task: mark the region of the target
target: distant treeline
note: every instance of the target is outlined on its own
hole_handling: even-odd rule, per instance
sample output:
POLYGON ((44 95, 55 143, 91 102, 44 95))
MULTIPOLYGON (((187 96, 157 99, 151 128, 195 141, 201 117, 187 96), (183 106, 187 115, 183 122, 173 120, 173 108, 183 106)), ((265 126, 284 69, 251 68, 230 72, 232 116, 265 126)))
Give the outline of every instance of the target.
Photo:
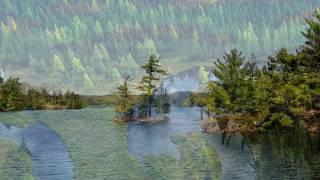
MULTIPOLYGON (((120 97, 119 96, 115 94, 110 94, 112 95, 103 95, 99 96, 97 95, 93 95, 83 96, 87 105, 94 106, 114 106, 118 104, 120 99, 120 97)), ((136 99, 136 100, 140 98, 139 95, 132 95, 132 98, 136 99)))
POLYGON ((228 0, 189 0, 185 1, 177 0, 71 0, 0 0, 0 64, 10 69, 10 74, 19 71, 27 81, 50 86, 63 87, 67 89, 75 89, 93 93, 106 91, 106 87, 114 86, 129 75, 135 79, 144 72, 139 68, 149 54, 160 54, 168 60, 162 64, 174 67, 178 64, 187 63, 191 66, 221 55, 225 51, 235 47, 257 55, 265 55, 281 47, 292 49, 304 39, 298 35, 303 26, 303 18, 312 12, 313 8, 320 5, 319 0, 244 0, 240 1, 228 0))
POLYGON ((66 93, 56 92, 50 93, 45 89, 38 90, 34 89, 29 89, 24 91, 20 82, 18 78, 10 78, 4 82, 2 78, 0 81, 0 111, 5 111, 5 112, 9 111, 30 110, 53 109, 80 109, 84 107, 85 102, 82 96, 76 93, 67 91, 66 93))

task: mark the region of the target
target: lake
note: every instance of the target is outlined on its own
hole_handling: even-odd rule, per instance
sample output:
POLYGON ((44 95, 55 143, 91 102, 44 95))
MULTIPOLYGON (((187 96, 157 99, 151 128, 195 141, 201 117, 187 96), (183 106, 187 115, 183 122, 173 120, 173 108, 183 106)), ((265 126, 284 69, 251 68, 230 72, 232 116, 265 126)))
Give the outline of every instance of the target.
MULTIPOLYGON (((0 141, 12 141, 25 152, 25 156, 29 156, 32 163, 32 175, 34 179, 116 179, 213 179, 241 179, 245 180, 256 179, 315 179, 320 178, 320 153, 319 139, 308 135, 302 132, 294 132, 284 135, 248 136, 244 137, 240 134, 202 134, 200 126, 200 112, 198 108, 185 108, 173 106, 169 115, 170 121, 157 124, 148 124, 133 122, 126 124, 120 124, 112 121, 114 114, 112 108, 88 108, 81 110, 43 111, 27 111, 11 113, 0 113, 0 141)), ((15 159, 12 154, 0 153, 0 176, 10 178, 12 173, 22 173, 14 167, 6 167, 2 164, 9 159, 15 159)))

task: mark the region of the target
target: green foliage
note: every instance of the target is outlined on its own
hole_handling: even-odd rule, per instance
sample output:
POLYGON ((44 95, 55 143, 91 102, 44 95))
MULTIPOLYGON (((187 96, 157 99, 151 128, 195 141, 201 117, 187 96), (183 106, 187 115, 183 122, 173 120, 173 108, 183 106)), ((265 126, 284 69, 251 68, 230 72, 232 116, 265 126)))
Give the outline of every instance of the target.
POLYGON ((207 94, 203 93, 192 93, 189 98, 188 100, 191 106, 195 106, 204 107, 207 103, 206 98, 208 97, 207 94))
POLYGON ((13 111, 22 110, 24 107, 25 102, 25 98, 22 92, 21 84, 19 81, 19 79, 9 78, 8 80, 3 83, 0 87, 0 110, 3 111, 13 111))
POLYGON ((306 79, 307 83, 306 83, 309 87, 313 98, 311 104, 312 108, 316 108, 316 105, 320 103, 320 73, 319 75, 320 69, 320 40, 319 42, 320 34, 320 10, 317 10, 314 15, 314 18, 309 19, 305 20, 307 21, 307 26, 306 31, 302 33, 307 40, 303 48, 299 54, 299 56, 301 59, 301 63, 303 66, 304 70, 308 72, 306 79))
POLYGON ((243 105, 239 101, 239 97, 243 96, 244 88, 245 87, 244 80, 245 77, 243 72, 245 59, 242 55, 242 53, 235 49, 234 49, 223 57, 223 61, 219 59, 214 63, 215 66, 213 72, 217 80, 209 82, 208 87, 210 97, 209 102, 209 108, 213 111, 217 111, 222 110, 226 112, 233 112, 240 111, 241 105, 243 105))
POLYGON ((180 151, 181 155, 178 166, 183 169, 179 172, 182 172, 182 179, 220 179, 221 173, 221 165, 218 156, 213 147, 206 142, 204 137, 196 133, 192 133, 185 137, 183 136, 173 136, 172 139, 178 147, 180 151))
POLYGON ((213 72, 217 79, 208 83, 209 97, 206 103, 210 110, 219 113, 226 113, 230 114, 239 113, 246 113, 258 117, 262 116, 261 125, 265 128, 275 128, 276 124, 282 127, 292 127, 298 124, 297 121, 304 117, 304 113, 310 110, 315 110, 320 101, 320 81, 317 64, 319 60, 320 46, 319 40, 320 34, 320 15, 316 11, 314 19, 307 20, 308 26, 306 30, 303 34, 308 40, 304 46, 295 53, 289 53, 287 49, 283 48, 278 51, 275 55, 268 58, 268 64, 259 69, 254 61, 245 63, 245 59, 237 50, 233 50, 224 56, 224 62, 218 59, 215 65, 213 72))
POLYGON ((56 71, 64 72, 65 70, 65 68, 62 60, 58 55, 54 55, 52 61, 53 69, 56 71))
POLYGON ((10 179, 33 180, 32 171, 33 170, 32 166, 32 162, 30 157, 23 147, 19 147, 15 142, 12 141, 2 140, 0 142, 0 150, 1 148, 0 155, 0 177, 3 179, 10 179))
POLYGON ((307 40, 304 47, 303 48, 302 53, 303 53, 305 57, 303 59, 302 63, 311 71, 319 72, 320 70, 320 40, 319 42, 320 36, 320 12, 319 10, 315 12, 314 17, 315 18, 308 19, 306 20, 307 24, 307 29, 302 33, 303 35, 307 40))
POLYGON ((153 98, 157 85, 156 83, 161 80, 161 76, 163 76, 167 75, 167 72, 163 69, 161 68, 160 59, 154 55, 150 55, 147 64, 146 64, 140 67, 145 70, 146 75, 142 77, 142 79, 139 84, 138 89, 143 92, 142 97, 143 95, 143 99, 141 104, 142 114, 146 114, 144 112, 146 111, 148 116, 151 116, 152 110, 152 104, 153 98), (148 109, 144 110, 142 110, 146 108, 148 109))
POLYGON ((146 171, 146 176, 148 179, 159 180, 168 180, 168 179, 172 180, 176 180, 181 179, 181 171, 178 166, 176 158, 174 156, 165 154, 166 155, 156 156, 148 156, 144 159, 146 171))
POLYGON ((217 154, 214 149, 211 145, 207 144, 205 137, 195 133, 184 136, 178 136, 178 135, 171 137, 172 141, 177 145, 181 156, 178 161, 174 156, 166 154, 158 156, 148 156, 144 159, 146 170, 146 175, 147 179, 164 180, 170 179, 171 180, 175 180, 214 179, 221 179, 221 165, 217 154))
POLYGON ((310 105, 310 99, 312 98, 306 80, 304 69, 301 65, 301 60, 299 55, 289 54, 286 49, 282 49, 277 52, 276 57, 269 57, 268 69, 267 76, 269 76, 271 84, 270 85, 272 89, 269 89, 268 97, 268 103, 269 109, 271 113, 276 112, 285 112, 286 114, 290 114, 291 117, 296 119, 299 114, 307 110, 310 105))
POLYGON ((282 127, 293 127, 294 122, 291 117, 290 117, 284 113, 275 113, 271 116, 270 120, 262 124, 263 127, 266 128, 274 128, 276 124, 280 125, 282 127))
MULTIPOLYGON (((128 152, 127 125, 115 123, 112 119, 115 114, 113 108, 90 108, 72 111, 67 110, 55 111, 43 111, 39 112, 35 111, 29 112, 22 112, 4 113, 0 115, 0 121, 10 125, 18 119, 23 118, 28 118, 28 120, 23 120, 29 122, 26 126, 30 125, 30 123, 43 123, 54 132, 58 134, 68 149, 70 157, 73 160, 74 180, 103 179, 122 180, 126 179, 131 180, 139 180, 143 179, 143 168, 135 158, 128 152)), ((14 167, 25 167, 24 161, 9 155, 8 158, 12 164, 7 164, 11 170, 15 170, 14 167)), ((1 152, 9 147, 0 142, 0 157, 2 157, 1 152)), ((11 176, 0 176, 8 179, 17 175, 13 171, 11 176)), ((10 149, 9 154, 15 154, 14 150, 10 149)), ((31 161, 28 167, 33 167, 31 161)), ((27 172, 32 173, 32 170, 27 172)), ((20 168, 20 170, 25 170, 20 168)))
POLYGON ((116 106, 116 112, 119 114, 120 118, 127 118, 127 116, 133 113, 133 108, 135 103, 133 100, 132 93, 129 89, 129 84, 127 84, 131 81, 130 77, 127 77, 122 84, 118 86, 118 90, 117 94, 119 99, 118 98, 118 102, 116 106))
MULTIPOLYGON (((24 121, 26 126, 31 123, 39 122, 44 124, 58 134, 61 138, 69 151, 74 167, 74 179, 78 180, 97 179, 114 179, 143 180, 141 179, 170 180, 220 179, 222 170, 220 161, 217 153, 212 145, 208 144, 205 136, 197 133, 171 137, 172 141, 176 144, 181 155, 181 158, 177 160, 174 155, 165 154, 145 157, 142 163, 135 159, 128 151, 128 125, 116 123, 111 120, 115 114, 113 108, 89 108, 75 111, 61 110, 63 111, 54 111, 28 112, 26 117, 25 112, 3 113, 0 117, 0 122, 17 125, 17 119, 24 121)), ((26 157, 23 151, 24 158, 16 158, 16 152, 14 149, 18 148, 14 142, 6 143, 0 142, 0 166, 15 171, 14 167, 25 167, 17 169, 24 172, 32 173, 32 162, 28 159, 28 164, 24 163, 26 157), (8 162, 13 162, 16 164, 5 164, 8 162), (5 160, 1 161, 3 156, 5 160), (3 161, 4 166, 1 166, 3 161)), ((8 177, 15 177, 16 172, 12 172, 12 176, 8 177)), ((7 179, 8 176, 0 176, 7 179)))
POLYGON ((71 92, 67 91, 64 95, 60 92, 59 93, 53 92, 55 93, 50 94, 43 88, 41 91, 33 89, 28 89, 26 93, 22 88, 22 84, 19 81, 19 79, 15 79, 10 77, 10 78, 0 85, 0 111, 16 111, 28 109, 36 110, 39 109, 64 109, 62 108, 71 109, 80 109, 84 107, 84 101, 82 97, 78 94, 71 92))
POLYGON ((167 72, 161 68, 160 59, 155 56, 157 55, 150 55, 148 59, 148 63, 142 66, 141 68, 144 69, 147 75, 143 76, 141 81, 140 82, 140 86, 138 87, 146 96, 150 96, 153 95, 153 91, 155 90, 156 86, 156 84, 153 84, 160 80, 161 76, 167 75, 167 72))
POLYGON ((170 61, 166 65, 174 66, 183 64, 192 59, 190 65, 198 65, 213 56, 215 58, 221 56, 224 51, 232 46, 242 49, 245 54, 251 52, 256 54, 260 57, 274 51, 276 48, 285 47, 291 50, 304 40, 303 37, 298 36, 304 24, 301 16, 309 13, 320 4, 318 0, 268 0, 247 0, 243 2, 225 1, 197 1, 193 0, 181 2, 180 0, 163 1, 135 0, 81 0, 77 1, 63 0, 50 0, 46 1, 36 0, 21 1, 17 0, 2 0, 0 4, 1 9, 0 16, 0 63, 11 72, 15 73, 19 70, 20 75, 38 85, 45 83, 49 86, 63 87, 87 93, 105 92, 106 88, 112 89, 124 78, 128 75, 120 64, 121 58, 131 54, 136 64, 141 65, 142 59, 151 54, 162 54, 169 59, 178 59, 174 64, 170 61), (93 81, 95 89, 88 89, 85 85, 83 76, 73 69, 67 50, 73 51, 73 56, 79 59, 84 70, 93 81), (94 46, 101 44, 109 54, 109 58, 97 58, 94 46), (78 80, 78 83, 71 83, 78 80), (49 82, 46 77, 50 77, 49 82), (33 73, 29 73, 31 69, 33 73))

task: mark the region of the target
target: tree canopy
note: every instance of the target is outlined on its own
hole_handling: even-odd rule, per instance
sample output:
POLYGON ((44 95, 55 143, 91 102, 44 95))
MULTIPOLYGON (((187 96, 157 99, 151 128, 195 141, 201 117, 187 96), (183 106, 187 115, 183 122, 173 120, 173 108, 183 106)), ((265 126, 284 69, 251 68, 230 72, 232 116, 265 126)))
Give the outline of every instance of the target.
MULTIPOLYGON (((244 56, 253 53, 257 55, 257 59, 261 64, 262 57, 282 47, 292 50, 304 41, 304 37, 299 35, 304 25, 303 17, 312 12, 314 8, 320 5, 319 0, 254 0, 235 1, 231 0, 217 1, 199 1, 191 0, 187 1, 173 0, 169 1, 131 0, 80 0, 76 1, 56 0, 30 0, 26 1, 16 0, 2 0, 0 4, 1 9, 0 16, 0 63, 9 74, 21 74, 22 80, 37 85, 75 90, 84 93, 101 93, 112 89, 129 74, 133 77, 137 77, 143 73, 138 67, 144 63, 142 59, 151 54, 161 54, 168 60, 163 62, 166 66, 176 67, 175 71, 181 70, 182 64, 198 65, 209 62, 210 59, 222 56, 224 52, 234 47, 242 50, 244 56), (134 66, 126 71, 123 65, 124 59, 134 66), (82 81, 77 84, 73 81, 82 81)), ((309 32, 306 37, 313 36, 313 31, 309 32)))

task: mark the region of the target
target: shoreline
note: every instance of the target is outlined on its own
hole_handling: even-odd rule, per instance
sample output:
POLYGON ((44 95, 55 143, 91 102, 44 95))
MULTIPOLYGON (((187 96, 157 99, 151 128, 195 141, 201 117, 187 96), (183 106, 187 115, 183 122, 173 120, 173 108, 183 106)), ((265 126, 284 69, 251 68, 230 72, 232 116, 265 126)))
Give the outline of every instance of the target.
MULTIPOLYGON (((215 116, 211 118, 207 118, 203 120, 201 129, 202 127, 204 133, 224 132, 231 133, 239 132, 240 133, 261 133, 265 131, 272 130, 270 129, 264 129, 263 124, 262 126, 263 121, 258 122, 254 119, 259 119, 259 116, 248 116, 245 114, 230 115, 226 114, 226 115, 219 116, 215 116), (253 124, 249 125, 243 124, 240 122, 244 120, 242 119, 248 119, 252 120, 253 124)), ((302 128, 311 134, 316 134, 314 135, 320 134, 320 124, 317 120, 318 115, 320 115, 320 111, 312 112, 314 113, 310 116, 305 116, 311 114, 308 112, 303 113, 303 117, 299 117, 300 121, 296 122, 297 124, 290 127, 283 128, 284 131, 285 129, 289 130, 296 127, 302 128)))
POLYGON ((114 121, 119 122, 125 122, 123 123, 127 122, 130 123, 128 122, 133 122, 150 123, 156 123, 167 122, 169 119, 169 117, 165 115, 157 115, 155 118, 154 116, 148 117, 117 117, 117 115, 114 119, 114 121))
POLYGON ((45 110, 43 111, 48 110, 57 110, 55 111, 64 110, 78 110, 87 108, 89 106, 85 106, 80 108, 70 108, 66 106, 62 105, 61 105, 48 104, 44 105, 39 108, 29 108, 18 110, 10 111, 0 110, 0 113, 7 113, 14 112, 31 111, 38 111, 45 110))

